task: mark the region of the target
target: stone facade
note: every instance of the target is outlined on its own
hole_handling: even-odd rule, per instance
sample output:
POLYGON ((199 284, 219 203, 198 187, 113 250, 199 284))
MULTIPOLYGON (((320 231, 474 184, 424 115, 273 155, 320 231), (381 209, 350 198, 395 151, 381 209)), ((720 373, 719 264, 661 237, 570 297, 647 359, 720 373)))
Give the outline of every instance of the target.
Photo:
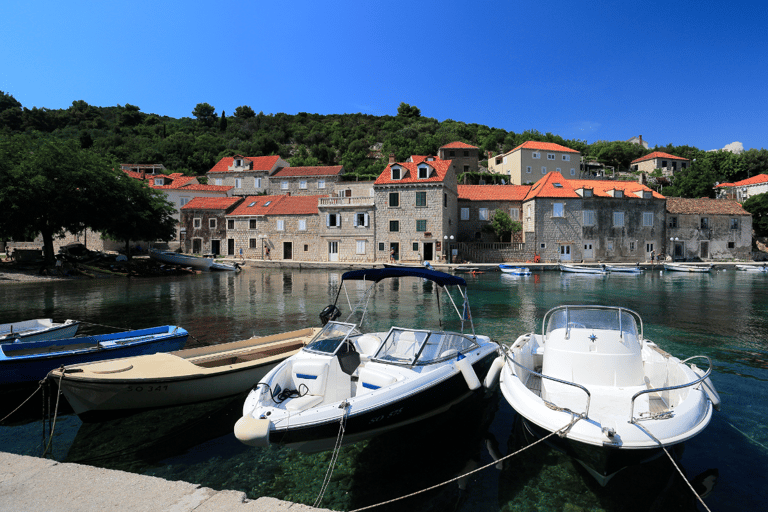
POLYGON ((438 158, 442 160, 451 160, 454 166, 455 172, 458 174, 466 172, 478 172, 479 166, 479 148, 462 142, 453 142, 438 149, 438 158))
POLYGON ((553 143, 527 141, 507 153, 488 158, 488 172, 509 176, 509 183, 514 185, 529 184, 536 182, 549 172, 557 172, 568 178, 575 178, 579 176, 581 155, 578 151, 553 143))
POLYGON ((285 167, 289 167, 289 163, 278 156, 262 157, 245 157, 237 154, 236 156, 223 158, 206 174, 209 184, 214 185, 233 187, 232 194, 236 196, 247 196, 267 193, 270 189, 269 176, 279 169, 285 167))
POLYGON ((229 197, 231 198, 196 198, 181 208, 181 226, 183 233, 181 240, 182 252, 196 254, 233 255, 235 249, 233 243, 228 240, 227 231, 227 220, 226 215, 231 212, 242 202, 243 198, 229 197))
POLYGON ((631 171, 637 171, 644 172, 648 174, 652 173, 656 169, 661 169, 664 176, 671 176, 676 172, 690 166, 690 160, 666 153, 660 152, 654 152, 639 158, 632 161, 630 167, 631 171))
POLYGON ((306 195, 334 194, 344 170, 342 166, 334 166, 332 167, 291 167, 279 170, 269 177, 267 189, 269 195, 289 194, 293 196, 306 195))

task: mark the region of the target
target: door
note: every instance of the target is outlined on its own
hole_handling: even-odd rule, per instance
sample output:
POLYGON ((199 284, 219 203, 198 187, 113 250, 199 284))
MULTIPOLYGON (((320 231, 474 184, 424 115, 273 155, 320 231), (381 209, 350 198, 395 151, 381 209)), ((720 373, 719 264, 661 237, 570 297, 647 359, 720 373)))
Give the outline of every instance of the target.
POLYGON ((709 241, 701 241, 700 244, 700 259, 703 260, 708 260, 709 258, 709 241))
POLYGON ((425 242, 423 245, 423 250, 424 258, 423 256, 424 261, 430 261, 434 259, 434 244, 431 242, 425 242))
POLYGON ((390 262, 393 263, 398 262, 400 257, 399 252, 399 243, 392 242, 394 243, 390 243, 390 262))
POLYGON ((685 259, 684 242, 675 242, 674 245, 674 260, 676 261, 685 259))
POLYGON ((289 260, 292 259, 292 242, 284 242, 283 245, 283 259, 289 260))
POLYGON ((220 240, 211 240, 211 253, 214 255, 219 255, 220 253, 220 240))
POLYGON ((338 261, 338 241, 329 241, 329 261, 334 262, 338 261))
POLYGON ((651 259, 651 253, 654 253, 654 259, 656 255, 654 249, 654 243, 652 242, 647 242, 646 244, 645 253, 645 257, 646 261, 651 259))
POLYGON ((583 259, 586 260, 593 260, 594 258, 594 254, 593 243, 591 242, 585 242, 584 244, 583 259))
POLYGON ((227 242, 227 254, 231 256, 235 255, 235 240, 233 239, 228 239, 227 242))
POLYGON ((192 253, 195 254, 201 254, 202 252, 202 239, 198 238, 196 238, 192 240, 192 253))
POLYGON ((568 244, 562 244, 564 245, 560 245, 560 258, 558 258, 562 261, 570 261, 571 259, 571 246, 568 244))

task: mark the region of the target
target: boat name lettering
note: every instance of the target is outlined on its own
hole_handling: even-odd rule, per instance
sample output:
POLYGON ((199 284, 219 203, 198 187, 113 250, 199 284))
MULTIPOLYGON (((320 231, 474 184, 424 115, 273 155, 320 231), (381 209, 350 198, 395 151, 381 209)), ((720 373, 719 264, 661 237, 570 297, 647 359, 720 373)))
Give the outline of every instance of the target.
POLYGON ((383 415, 372 418, 369 423, 374 423, 387 419, 394 417, 401 413, 403 409, 401 408, 400 408, 383 415))
POLYGON ((130 392, 152 392, 167 391, 168 387, 167 385, 158 385, 156 386, 146 386, 148 387, 140 386, 128 386, 127 391, 130 392))

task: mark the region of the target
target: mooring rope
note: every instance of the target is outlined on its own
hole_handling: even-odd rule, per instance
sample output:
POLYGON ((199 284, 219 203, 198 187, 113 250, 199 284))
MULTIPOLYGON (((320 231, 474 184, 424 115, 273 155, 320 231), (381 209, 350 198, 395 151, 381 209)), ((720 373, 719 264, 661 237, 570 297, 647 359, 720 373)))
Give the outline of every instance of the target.
POLYGON ((37 389, 26 399, 15 409, 7 415, 1 420, 0 419, 0 423, 2 423, 8 418, 16 412, 27 402, 43 387, 43 383, 45 382, 45 378, 39 382, 39 385, 37 389))
POLYGON ((63 366, 58 369, 61 373, 60 376, 58 389, 56 403, 54 412, 53 421, 50 431, 50 436, 47 444, 42 455, 44 458, 52 444, 54 432, 56 424, 59 402, 61 394, 61 382, 63 378, 64 374, 64 368, 63 366))
POLYGON ((689 480, 685 476, 680 468, 668 451, 664 445, 652 434, 643 426, 636 422, 632 422, 636 425, 648 435, 652 439, 659 444, 659 445, 670 460, 682 478, 704 508, 709 512, 711 511, 693 487, 689 480))
POLYGON ((316 500, 313 505, 314 508, 318 508, 322 501, 337 461, 340 450, 345 429, 347 414, 350 404, 346 401, 341 404, 344 410, 340 419, 340 426, 335 445, 332 453, 331 460, 322 485, 321 490, 316 500))
POLYGON ((530 448, 554 435, 560 435, 561 432, 565 432, 573 426, 578 421, 583 418, 581 416, 575 416, 573 420, 567 425, 558 430, 553 432, 514 452, 464 474, 443 482, 421 490, 397 498, 353 510, 348 512, 358 512, 370 509, 405 499, 434 489, 461 479, 500 463, 507 459, 512 457, 530 448))

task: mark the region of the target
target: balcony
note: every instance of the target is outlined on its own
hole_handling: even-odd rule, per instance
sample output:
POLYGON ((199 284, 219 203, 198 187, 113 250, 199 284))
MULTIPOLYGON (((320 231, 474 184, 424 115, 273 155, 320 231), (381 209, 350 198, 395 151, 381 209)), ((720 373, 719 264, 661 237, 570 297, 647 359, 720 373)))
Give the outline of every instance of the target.
POLYGON ((374 197, 368 196, 363 196, 361 197, 330 197, 320 198, 318 205, 320 207, 358 207, 365 206, 374 207, 374 197))

